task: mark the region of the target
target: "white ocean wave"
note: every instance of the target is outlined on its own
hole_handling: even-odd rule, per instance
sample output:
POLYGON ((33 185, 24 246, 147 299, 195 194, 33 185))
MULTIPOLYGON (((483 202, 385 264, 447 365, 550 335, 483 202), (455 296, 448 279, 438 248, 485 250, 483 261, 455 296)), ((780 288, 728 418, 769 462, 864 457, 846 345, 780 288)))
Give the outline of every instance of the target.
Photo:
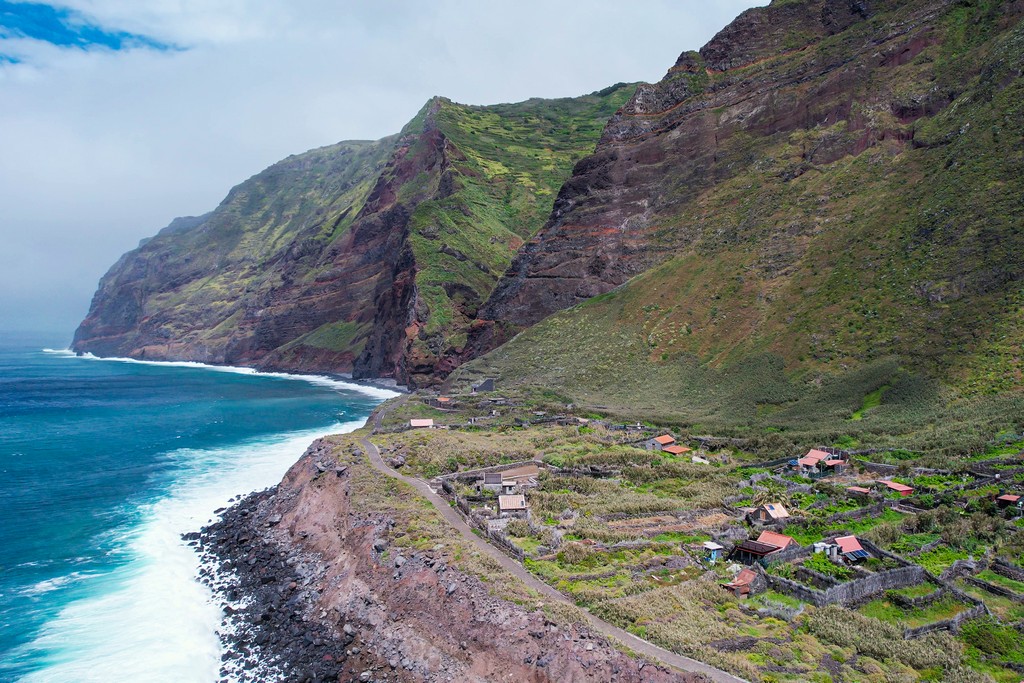
POLYGON ((124 357, 100 357, 90 353, 79 354, 69 349, 63 350, 44 348, 42 352, 62 357, 127 363, 165 367, 177 367, 209 370, 213 371, 301 381, 330 388, 358 392, 374 398, 386 399, 400 396, 399 392, 379 387, 371 386, 320 375, 297 374, 278 372, 266 372, 247 367, 214 365, 191 361, 159 361, 143 360, 124 357))
MULTIPOLYGON (((93 573, 73 572, 67 575, 56 577, 37 582, 31 586, 21 589, 20 593, 27 596, 37 596, 57 590, 86 579, 92 578, 97 575, 93 573)), ((25 563, 19 566, 39 565, 41 563, 25 563)))
POLYGON ((210 449, 182 449, 171 455, 189 464, 165 497, 142 506, 139 525, 123 532, 122 543, 129 560, 125 565, 107 574, 93 576, 89 584, 89 596, 68 604, 22 652, 47 662, 44 668, 23 678, 24 683, 108 683, 112 681, 145 681, 149 683, 210 683, 219 680, 221 648, 217 633, 223 615, 210 590, 196 580, 200 557, 180 539, 181 534, 198 529, 209 521, 215 509, 228 506, 235 495, 275 485, 313 439, 328 434, 351 431, 363 424, 353 421, 315 430, 307 430, 256 439, 229 447, 210 449))

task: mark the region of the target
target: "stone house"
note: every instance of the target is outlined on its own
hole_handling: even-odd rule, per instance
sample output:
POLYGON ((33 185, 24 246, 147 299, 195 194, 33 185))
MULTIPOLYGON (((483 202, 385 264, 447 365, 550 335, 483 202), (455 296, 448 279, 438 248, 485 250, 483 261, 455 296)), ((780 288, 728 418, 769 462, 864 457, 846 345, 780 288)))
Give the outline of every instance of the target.
POLYGON ((767 503, 756 508, 750 512, 747 516, 748 521, 755 524, 762 524, 769 523, 789 518, 790 515, 784 506, 780 503, 767 503))
POLYGON ((644 446, 647 450, 662 451, 666 448, 676 444, 676 439, 669 434, 665 434, 660 436, 654 437, 644 442, 644 446))
POLYGON ((525 496, 521 494, 515 495, 499 495, 499 516, 503 518, 528 518, 528 509, 526 503, 525 496))

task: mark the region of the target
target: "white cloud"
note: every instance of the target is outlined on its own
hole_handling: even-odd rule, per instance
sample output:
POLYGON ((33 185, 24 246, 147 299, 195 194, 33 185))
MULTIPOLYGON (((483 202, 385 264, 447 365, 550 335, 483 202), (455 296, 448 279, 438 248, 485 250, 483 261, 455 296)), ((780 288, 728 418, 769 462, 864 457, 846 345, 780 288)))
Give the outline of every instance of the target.
POLYGON ((56 322, 70 330, 84 312, 98 277, 123 252, 179 215, 202 213, 214 207, 230 187, 286 155, 343 139, 378 138, 398 131, 429 97, 439 93, 460 102, 481 104, 587 93, 619 81, 658 80, 682 50, 697 48, 739 12, 763 0, 663 0, 564 2, 525 0, 518 3, 392 0, 369 4, 319 0, 67 0, 63 3, 105 27, 144 35, 185 48, 180 52, 67 50, 31 41, 6 41, 4 50, 22 57, 25 63, 0 68, 0 236, 0 327, 56 322))

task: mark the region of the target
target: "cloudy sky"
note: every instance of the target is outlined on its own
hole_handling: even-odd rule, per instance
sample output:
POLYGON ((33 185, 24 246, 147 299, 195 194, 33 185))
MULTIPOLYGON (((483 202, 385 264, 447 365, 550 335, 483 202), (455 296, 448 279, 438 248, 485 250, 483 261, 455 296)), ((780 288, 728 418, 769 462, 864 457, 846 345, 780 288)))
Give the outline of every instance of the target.
POLYGON ((97 280, 120 255, 179 215, 196 215, 214 208, 230 187, 285 156, 344 139, 374 139, 396 132, 434 94, 465 103, 481 104, 583 94, 620 81, 658 81, 683 49, 697 49, 738 13, 767 0, 524 0, 497 2, 486 0, 66 0, 50 4, 0 0, 0 332, 31 329, 66 332, 67 339, 86 310, 97 280))

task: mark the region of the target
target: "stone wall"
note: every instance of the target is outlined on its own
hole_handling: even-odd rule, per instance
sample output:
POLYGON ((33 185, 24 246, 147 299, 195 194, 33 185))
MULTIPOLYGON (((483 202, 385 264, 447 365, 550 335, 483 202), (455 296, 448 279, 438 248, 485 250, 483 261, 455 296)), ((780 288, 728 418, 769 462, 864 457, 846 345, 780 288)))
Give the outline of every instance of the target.
POLYGON ((988 582, 973 576, 968 576, 963 579, 967 583, 975 586, 993 594, 1005 597, 1019 603, 1024 603, 1024 596, 1004 587, 994 584, 988 582))
POLYGON ((913 564, 886 571, 875 573, 869 576, 832 586, 823 590, 815 589, 798 582, 769 574, 765 574, 768 586, 779 592, 818 606, 833 604, 851 605, 886 591, 923 583, 928 578, 924 569, 913 564))
POLYGON ((904 629, 904 639, 917 638, 930 633, 942 630, 947 630, 953 633, 959 633, 961 627, 964 622, 987 614, 987 608, 982 602, 967 610, 960 613, 951 619, 930 624, 921 627, 910 629, 904 629))
POLYGON ((528 465, 536 465, 542 470, 549 468, 546 464, 538 460, 531 459, 498 465, 442 475, 440 479, 444 482, 451 480, 476 480, 483 476, 484 473, 500 472, 528 465))
POLYGON ((1006 577, 1015 580, 1024 582, 1024 569, 1019 567, 997 557, 990 567, 993 571, 1006 577))

